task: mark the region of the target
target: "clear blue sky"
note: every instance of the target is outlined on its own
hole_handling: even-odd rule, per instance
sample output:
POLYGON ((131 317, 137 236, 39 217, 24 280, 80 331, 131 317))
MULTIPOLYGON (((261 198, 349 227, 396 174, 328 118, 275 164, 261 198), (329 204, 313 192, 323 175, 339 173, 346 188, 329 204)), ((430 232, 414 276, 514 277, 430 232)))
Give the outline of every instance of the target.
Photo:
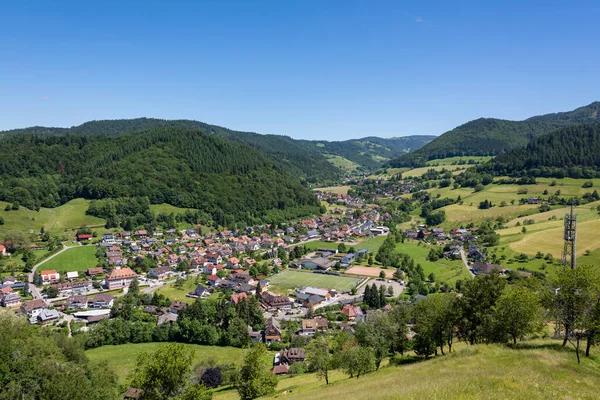
POLYGON ((3 1, 0 12, 0 130, 37 125, 70 126, 94 119, 146 117, 194 119, 235 129, 314 139, 343 139, 368 135, 397 136, 412 134, 440 134, 467 121, 483 116, 516 119, 549 112, 566 111, 600 99, 600 1, 407 1, 259 0, 161 1, 22 1, 3 1))

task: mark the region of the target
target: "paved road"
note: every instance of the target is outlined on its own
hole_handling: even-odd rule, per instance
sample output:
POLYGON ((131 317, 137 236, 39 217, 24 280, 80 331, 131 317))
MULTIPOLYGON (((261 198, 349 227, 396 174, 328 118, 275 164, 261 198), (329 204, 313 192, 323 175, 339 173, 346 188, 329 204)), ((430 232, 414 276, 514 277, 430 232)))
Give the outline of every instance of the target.
POLYGON ((475 276, 471 270, 470 271, 469 266, 464 250, 464 248, 461 248, 460 252, 461 258, 467 270, 473 279, 475 276))

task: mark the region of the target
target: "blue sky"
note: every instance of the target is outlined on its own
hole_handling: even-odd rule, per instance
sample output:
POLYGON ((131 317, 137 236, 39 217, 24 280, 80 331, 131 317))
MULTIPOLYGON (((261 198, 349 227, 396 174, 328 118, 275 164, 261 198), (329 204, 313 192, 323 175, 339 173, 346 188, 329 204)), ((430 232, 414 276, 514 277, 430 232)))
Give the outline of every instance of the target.
POLYGON ((6 1, 0 9, 0 130, 36 125, 71 126, 95 119, 146 117, 194 119, 235 129, 286 135, 298 138, 341 140, 371 135, 388 137, 415 134, 439 134, 481 116, 517 119, 550 112, 567 111, 600 99, 600 1, 384 1, 234 0, 188 1, 6 1))

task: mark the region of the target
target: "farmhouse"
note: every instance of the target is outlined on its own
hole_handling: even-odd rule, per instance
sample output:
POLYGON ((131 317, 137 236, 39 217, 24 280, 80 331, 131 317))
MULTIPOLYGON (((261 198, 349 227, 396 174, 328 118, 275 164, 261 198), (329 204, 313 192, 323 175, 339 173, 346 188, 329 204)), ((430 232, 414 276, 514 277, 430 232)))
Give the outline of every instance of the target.
POLYGON ((121 268, 117 267, 110 272, 105 279, 106 286, 109 290, 117 288, 128 287, 133 279, 136 279, 138 275, 132 270, 128 267, 121 268))
POLYGON ((328 329, 328 320, 324 318, 315 318, 313 319, 306 319, 302 320, 302 326, 300 334, 308 336, 314 336, 318 332, 322 332, 328 329))
POLYGON ((265 323, 264 336, 265 343, 269 344, 275 342, 280 342, 282 333, 280 325, 278 321, 272 317, 265 323))
POLYGON ((306 358, 306 354, 304 348, 292 348, 284 350, 280 353, 280 364, 286 364, 290 365, 296 362, 303 362, 306 358))

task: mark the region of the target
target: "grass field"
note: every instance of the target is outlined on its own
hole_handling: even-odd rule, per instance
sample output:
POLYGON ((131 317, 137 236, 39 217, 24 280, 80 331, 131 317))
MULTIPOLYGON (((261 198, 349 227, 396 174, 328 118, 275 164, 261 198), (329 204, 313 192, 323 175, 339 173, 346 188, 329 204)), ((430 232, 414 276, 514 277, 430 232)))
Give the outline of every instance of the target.
MULTIPOLYGON (((335 370, 331 377, 331 384, 327 386, 313 374, 309 374, 280 379, 275 395, 266 398, 280 398, 286 390, 286 399, 337 400, 422 399, 544 399, 552 398, 569 399, 597 399, 597 389, 600 384, 600 362, 595 358, 584 358, 581 365, 577 365, 573 351, 560 349, 559 344, 545 341, 519 343, 515 349, 500 345, 482 345, 466 347, 449 355, 437 357, 431 360, 402 366, 389 366, 367 375, 351 379, 335 370)), ((215 396, 216 400, 236 399, 234 391, 215 396)))
POLYGON ((427 257, 430 248, 428 246, 424 245, 419 246, 417 242, 410 241, 405 243, 401 243, 396 246, 396 251, 407 254, 414 258, 416 264, 421 264, 423 268, 426 278, 430 273, 434 273, 437 282, 445 282, 453 284, 460 279, 470 279, 470 275, 461 260, 455 260, 441 259, 435 262, 428 261, 427 257))
POLYGON ((83 271, 89 268, 94 268, 97 264, 97 260, 95 256, 96 246, 82 246, 70 248, 53 258, 48 260, 39 266, 38 270, 54 269, 58 272, 83 271))
MULTIPOLYGON (((138 356, 143 352, 153 352, 166 345, 166 343, 153 343, 147 343, 129 344, 114 346, 105 346, 85 351, 86 355, 91 361, 96 362, 106 360, 108 364, 117 374, 122 383, 126 381, 127 375, 134 367, 138 356)), ((195 365, 201 362, 213 359, 220 363, 240 363, 244 353, 244 349, 229 347, 207 346, 188 344, 184 344, 185 347, 195 351, 193 364, 195 365)))
POLYGON ((284 271, 270 278, 271 284, 287 289, 292 288, 300 288, 308 286, 333 289, 340 291, 346 291, 351 289, 356 286, 360 279, 350 277, 318 274, 307 272, 295 271, 287 270, 289 271, 284 271))
POLYGON ((150 205, 150 210, 152 213, 156 213, 171 214, 171 213, 178 214, 182 214, 189 210, 193 210, 194 209, 186 208, 181 208, 164 203, 162 204, 154 204, 150 205))
POLYGON ((412 177, 416 178, 417 177, 421 177, 425 173, 430 170, 434 170, 439 171, 445 169, 449 171, 457 171, 459 173, 474 165, 441 165, 439 166, 430 166, 417 168, 409 170, 401 174, 405 178, 412 177))
POLYGON ((315 188, 315 190, 323 192, 326 192, 338 194, 347 194, 349 189, 350 189, 350 186, 330 186, 332 187, 315 188))
POLYGON ((360 166, 360 165, 343 157, 336 155, 332 155, 326 154, 325 156, 330 163, 335 166, 345 171, 349 172, 353 172, 357 170, 360 166))
POLYGON ((192 279, 186 279, 182 289, 175 288, 174 283, 167 284, 156 291, 159 293, 164 295, 170 299, 174 301, 176 300, 190 304, 192 304, 197 299, 188 297, 187 298, 186 294, 192 291, 196 288, 195 279, 191 278, 192 279))
MULTIPOLYGON (((457 157, 452 157, 441 159, 436 159, 427 161, 426 165, 437 165, 441 166, 446 165, 451 165, 460 161, 468 162, 468 161, 472 160, 476 162, 483 163, 489 161, 494 157, 484 156, 455 156, 457 157)), ((471 165, 465 164, 466 167, 471 165)))
MULTIPOLYGON (((522 239, 509 245, 514 251, 532 255, 539 251, 545 254, 549 253, 556 257, 560 257, 562 253, 564 241, 563 240, 563 227, 556 228, 537 232, 527 235, 522 239)), ((577 255, 580 256, 584 254, 586 250, 595 250, 600 248, 600 235, 597 234, 600 232, 600 220, 579 223, 577 226, 577 255)))
POLYGON ((10 230, 25 231, 32 230, 35 232, 39 232, 42 225, 46 231, 58 234, 67 229, 76 229, 83 225, 90 226, 104 226, 105 220, 91 216, 85 214, 90 202, 90 201, 82 199, 74 199, 59 207, 53 208, 42 208, 38 211, 29 210, 22 207, 18 210, 4 211, 6 204, 5 202, 0 202, 0 215, 5 219, 5 224, 0 226, 0 237, 10 230))

